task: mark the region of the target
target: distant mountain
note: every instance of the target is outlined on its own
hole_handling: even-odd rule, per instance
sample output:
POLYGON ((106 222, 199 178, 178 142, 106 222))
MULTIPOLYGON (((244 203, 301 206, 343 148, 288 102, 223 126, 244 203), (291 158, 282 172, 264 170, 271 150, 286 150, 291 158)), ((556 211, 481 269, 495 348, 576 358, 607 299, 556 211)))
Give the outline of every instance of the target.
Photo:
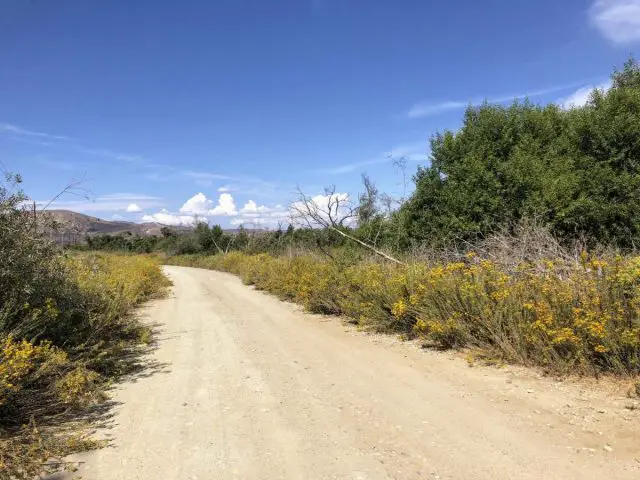
MULTIPOLYGON (((67 210, 50 210, 45 213, 48 215, 60 225, 59 230, 68 233, 83 235, 118 234, 129 232, 134 235, 149 236, 154 235, 161 236, 161 228, 166 225, 154 222, 138 223, 123 221, 110 221, 87 215, 67 210)), ((190 228, 184 227, 170 227, 179 230, 187 230, 190 228)))

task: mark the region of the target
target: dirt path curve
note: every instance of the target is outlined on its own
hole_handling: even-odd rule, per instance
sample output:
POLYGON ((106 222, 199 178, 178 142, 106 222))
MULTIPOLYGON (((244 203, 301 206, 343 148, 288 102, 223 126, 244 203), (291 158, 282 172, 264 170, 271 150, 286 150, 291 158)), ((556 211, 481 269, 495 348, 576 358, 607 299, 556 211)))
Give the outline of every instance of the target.
POLYGON ((115 446, 81 456, 81 474, 86 480, 229 479, 599 479, 640 479, 640 420, 637 412, 624 407, 628 399, 547 379, 521 369, 470 368, 456 355, 421 351, 417 346, 388 337, 363 334, 332 319, 304 314, 295 307, 243 285, 237 278, 223 273, 178 267, 165 267, 175 285, 169 298, 155 302, 147 309, 150 320, 161 324, 160 343, 154 359, 168 364, 167 370, 119 387, 114 398, 123 404, 116 408, 115 425, 108 432, 115 446))

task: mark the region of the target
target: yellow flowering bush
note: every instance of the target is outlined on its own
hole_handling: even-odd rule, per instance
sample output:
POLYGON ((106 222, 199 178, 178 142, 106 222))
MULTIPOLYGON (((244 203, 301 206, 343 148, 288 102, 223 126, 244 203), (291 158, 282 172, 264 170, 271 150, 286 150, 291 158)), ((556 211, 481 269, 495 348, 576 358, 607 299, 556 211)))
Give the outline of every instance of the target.
POLYGON ((60 424, 61 420, 83 412, 88 406, 103 401, 106 380, 133 367, 136 345, 149 336, 149 330, 130 315, 132 308, 149 298, 162 292, 169 283, 155 260, 141 256, 122 256, 110 254, 90 254, 67 256, 60 254, 42 273, 26 288, 6 292, 0 304, 0 478, 34 478, 42 472, 44 461, 87 448, 93 448, 96 444, 77 432, 75 422, 68 427, 60 424), (50 273, 58 282, 44 282, 50 273))
POLYGON ((67 357, 65 353, 53 347, 48 342, 40 345, 35 345, 25 340, 18 341, 9 336, 0 340, 0 408, 10 406, 11 399, 21 392, 29 384, 52 373, 55 369, 68 363, 67 357))
POLYGON ((584 371, 640 372, 640 257, 595 258, 585 253, 574 263, 553 259, 529 265, 525 263, 508 268, 472 253, 455 262, 431 265, 417 263, 394 265, 368 261, 347 265, 314 256, 274 257, 265 254, 249 255, 236 252, 227 255, 169 257, 169 263, 223 270, 241 276, 244 282, 276 294, 281 298, 302 304, 311 312, 340 314, 365 327, 423 338, 425 342, 441 348, 476 347, 508 361, 539 365, 558 371, 578 370, 584 371))

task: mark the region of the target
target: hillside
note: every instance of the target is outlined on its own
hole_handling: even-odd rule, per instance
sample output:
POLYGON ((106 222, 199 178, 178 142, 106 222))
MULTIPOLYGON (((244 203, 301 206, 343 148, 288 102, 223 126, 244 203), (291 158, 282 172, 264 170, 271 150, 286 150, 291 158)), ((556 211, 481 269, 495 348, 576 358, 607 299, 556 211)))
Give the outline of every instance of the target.
MULTIPOLYGON (((164 225, 155 222, 147 223, 138 223, 123 221, 110 221, 76 212, 65 210, 51 210, 46 213, 60 225, 60 230, 71 233, 83 235, 114 234, 129 232, 135 235, 161 235, 161 229, 164 225)), ((174 227, 172 228, 187 229, 184 227, 174 227)))

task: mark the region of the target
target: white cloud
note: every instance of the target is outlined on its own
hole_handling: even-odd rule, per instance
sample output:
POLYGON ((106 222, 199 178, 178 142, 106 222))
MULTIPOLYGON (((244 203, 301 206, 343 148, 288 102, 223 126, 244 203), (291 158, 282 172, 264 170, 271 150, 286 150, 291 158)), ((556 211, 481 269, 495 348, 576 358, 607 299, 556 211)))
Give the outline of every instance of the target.
POLYGON ((27 130, 22 128, 15 125, 4 123, 0 123, 0 133, 8 133, 20 136, 35 137, 44 138, 54 140, 65 140, 63 141, 73 140, 69 137, 39 132, 27 130))
POLYGON ((233 180, 234 178, 227 175, 207 172, 203 172, 190 170, 182 171, 182 175, 199 180, 233 180))
POLYGON ((628 44, 640 41, 640 0, 596 0, 593 4, 589 11, 590 20, 603 36, 612 42, 618 44, 628 44))
POLYGON ((461 109, 466 107, 470 104, 468 102, 452 101, 443 101, 445 102, 436 103, 422 102, 415 105, 411 108, 407 114, 408 118, 418 118, 425 117, 448 111, 461 109))
POLYGON ((121 161, 130 162, 143 162, 144 160, 141 156, 137 155, 128 154, 115 152, 105 149, 99 149, 77 146, 76 150, 81 153, 87 154, 104 158, 113 159, 121 161))
POLYGON ((566 109, 574 107, 580 107, 586 105, 586 104, 590 98, 592 91, 596 88, 606 91, 611 88, 611 82, 608 81, 598 85, 588 85, 580 88, 567 97, 558 100, 558 103, 561 107, 566 109))
POLYGON ((139 205, 135 203, 132 203, 128 205, 126 209, 126 212, 131 213, 138 213, 142 211, 142 209, 139 205))
POLYGON ((162 224, 170 226, 193 226, 197 220, 194 216, 186 215, 177 215, 170 213, 167 209, 162 209, 161 211, 156 213, 152 215, 144 215, 142 219, 145 222, 153 222, 162 224))
POLYGON ((410 119, 421 118, 436 115, 448 111, 459 110, 467 107, 470 105, 478 105, 486 101, 490 103, 501 103, 508 102, 519 99, 532 98, 542 96, 583 85, 586 82, 575 82, 570 84, 560 85, 532 91, 525 93, 509 94, 505 94, 493 97, 478 97, 472 98, 467 101, 421 102, 415 105, 406 113, 406 117, 410 119))
POLYGON ((271 209, 270 208, 263 205, 257 205, 256 201, 250 200, 244 205, 244 206, 241 211, 241 213, 267 213, 271 211, 271 209))
POLYGON ((217 204, 214 205, 214 202, 202 193, 198 193, 186 201, 180 209, 180 213, 204 216, 235 216, 239 214, 233 196, 229 193, 224 193, 220 194, 217 204))
POLYGON ((379 158, 373 159, 359 162, 355 162, 341 165, 320 170, 321 172, 329 174, 342 174, 351 172, 368 166, 390 162, 390 158, 381 157, 379 158))
POLYGON ((211 210, 207 213, 212 216, 234 216, 238 214, 234 198, 230 193, 222 193, 219 197, 217 206, 211 210))
POLYGON ((126 218, 118 214, 113 214, 111 218, 112 220, 119 221, 125 221, 126 219, 126 218))
MULTIPOLYGON (((113 194, 107 194, 94 198, 88 198, 85 200, 59 200, 55 201, 49 205, 48 209, 59 209, 70 210, 83 213, 98 212, 110 212, 127 211, 130 205, 134 204, 141 209, 159 207, 163 206, 164 202, 158 197, 141 194, 129 193, 117 193, 113 194)), ((38 201, 37 203, 43 206, 49 204, 49 201, 38 201)))
POLYGON ((427 141, 399 145, 384 153, 379 157, 364 161, 345 164, 318 170, 320 172, 332 175, 342 174, 352 172, 369 166, 387 163, 391 165, 394 160, 401 159, 417 162, 426 161, 428 156, 427 151, 427 141))
POLYGON ((135 193, 114 193, 112 194, 106 194, 99 197, 100 199, 117 200, 143 201, 147 201, 160 200, 160 197, 143 194, 135 193))
POLYGON ((61 141, 68 142, 65 144, 77 152, 89 155, 129 162, 143 162, 145 161, 141 156, 114 152, 110 150, 106 149, 89 148, 81 145, 78 141, 70 137, 28 130, 12 124, 4 123, 0 123, 0 134, 10 134, 14 140, 36 144, 48 147, 59 146, 61 141), (44 142, 42 139, 50 140, 44 142))
POLYGON ((207 215, 213 205, 213 201, 209 199, 202 193, 198 193, 186 201, 180 209, 180 213, 194 214, 199 215, 207 215))
POLYGON ((229 192, 233 191, 232 187, 228 185, 226 185, 218 188, 217 191, 221 193, 228 192, 229 192))
POLYGON ((426 161, 429 153, 429 149, 428 142, 425 140, 423 141, 400 145, 393 148, 384 155, 393 159, 398 159, 402 158, 411 161, 419 162, 422 161, 426 161))

